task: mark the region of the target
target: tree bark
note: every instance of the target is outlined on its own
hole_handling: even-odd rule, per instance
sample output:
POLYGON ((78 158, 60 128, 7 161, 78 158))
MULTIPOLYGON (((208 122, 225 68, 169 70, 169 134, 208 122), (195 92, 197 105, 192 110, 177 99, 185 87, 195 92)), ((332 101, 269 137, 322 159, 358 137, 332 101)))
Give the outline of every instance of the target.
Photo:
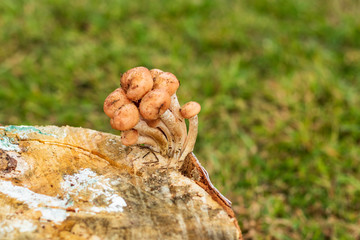
POLYGON ((121 143, 119 136, 81 128, 48 126, 44 127, 20 126, 2 126, 0 130, 0 239, 172 239, 241 239, 241 233, 230 203, 212 185, 205 170, 191 152, 180 168, 175 160, 165 157, 144 146, 124 147, 121 143))

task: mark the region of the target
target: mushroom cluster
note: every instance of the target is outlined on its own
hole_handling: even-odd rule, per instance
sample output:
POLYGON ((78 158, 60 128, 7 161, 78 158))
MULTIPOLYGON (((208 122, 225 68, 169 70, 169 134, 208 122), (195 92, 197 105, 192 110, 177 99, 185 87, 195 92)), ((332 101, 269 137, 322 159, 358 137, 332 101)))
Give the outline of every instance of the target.
POLYGON ((176 96, 176 92, 179 87, 179 82, 174 74, 157 69, 150 70, 144 67, 136 67, 129 70, 123 74, 120 81, 121 87, 109 94, 104 103, 104 113, 111 118, 110 123, 113 129, 122 131, 122 144, 128 146, 139 144, 147 146, 153 150, 167 156, 182 160, 192 151, 196 140, 198 128, 198 119, 197 115, 201 109, 199 104, 192 101, 187 103, 181 107, 176 96), (189 128, 186 127, 185 119, 189 119, 189 128))

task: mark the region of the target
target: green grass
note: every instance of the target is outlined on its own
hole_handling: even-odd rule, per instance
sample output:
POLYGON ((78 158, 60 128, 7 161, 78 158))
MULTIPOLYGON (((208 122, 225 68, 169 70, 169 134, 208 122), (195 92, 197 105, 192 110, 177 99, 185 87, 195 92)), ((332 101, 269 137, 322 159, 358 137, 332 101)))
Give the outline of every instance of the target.
POLYGON ((122 0, 92 1, 29 0, 25 1, 1 0, 0 8, 0 124, 15 124, 46 125, 50 124, 80 126, 114 133, 102 111, 102 103, 106 96, 118 86, 121 73, 135 66, 155 67, 172 72, 181 80, 181 87, 177 94, 182 104, 193 99, 202 105, 199 134, 195 153, 209 172, 214 183, 231 200, 246 239, 360 239, 360 1, 265 0, 223 1, 188 0, 135 2, 122 0))

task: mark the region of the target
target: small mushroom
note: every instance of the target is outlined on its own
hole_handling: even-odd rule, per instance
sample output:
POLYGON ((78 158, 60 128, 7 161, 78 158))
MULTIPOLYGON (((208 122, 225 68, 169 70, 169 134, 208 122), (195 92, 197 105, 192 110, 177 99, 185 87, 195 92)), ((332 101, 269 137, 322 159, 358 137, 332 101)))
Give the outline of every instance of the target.
POLYGON ((169 144, 167 139, 164 135, 160 130, 156 128, 152 128, 147 125, 145 121, 142 120, 141 119, 135 127, 134 125, 134 129, 138 131, 140 136, 145 136, 150 138, 154 140, 157 144, 162 153, 166 153, 166 152, 168 149, 169 144))
POLYGON ((199 116, 195 115, 189 119, 189 127, 188 134, 181 150, 179 160, 184 160, 189 153, 193 150, 198 132, 198 117, 199 116))
POLYGON ((145 118, 145 121, 149 127, 156 128, 159 124, 161 121, 160 119, 150 120, 146 120, 145 118))
POLYGON ((126 96, 126 94, 123 89, 119 88, 116 89, 116 90, 109 94, 107 98, 105 99, 103 109, 106 115, 110 117, 111 118, 113 118, 115 111, 123 105, 131 103, 131 102, 126 96))
POLYGON ((128 98, 133 101, 137 101, 141 99, 144 95, 152 89, 153 85, 153 79, 150 72, 147 68, 143 67, 137 67, 131 69, 124 73, 122 77, 121 78, 121 85, 122 87, 125 91, 128 98))
POLYGON ((161 73, 156 77, 154 82, 153 89, 164 89, 168 92, 170 96, 174 94, 178 88, 180 84, 178 80, 174 74, 168 72, 165 72, 161 73))
POLYGON ((170 96, 167 92, 167 91, 160 89, 156 89, 147 93, 143 98, 140 103, 139 109, 141 114, 145 119, 150 120, 154 120, 158 118, 169 108, 171 100, 170 96))
POLYGON ((156 78, 156 77, 162 73, 163 73, 163 71, 159 69, 151 69, 150 72, 154 82, 156 78))
POLYGON ((172 151, 175 155, 179 154, 181 150, 187 136, 187 132, 186 125, 184 119, 180 119, 175 116, 170 110, 168 110, 161 116, 161 120, 171 133, 172 135, 172 139, 174 142, 172 151))
POLYGON ((173 136, 168 127, 164 123, 161 119, 149 120, 143 119, 150 128, 155 128, 159 129, 166 138, 169 145, 169 154, 172 152, 174 143, 173 136))
POLYGON ((188 119, 189 119, 193 117, 199 113, 201 109, 201 107, 199 103, 192 101, 183 105, 183 106, 180 110, 180 112, 183 118, 188 119))
POLYGON ((139 117, 139 112, 135 104, 131 103, 129 104, 124 105, 117 110, 114 115, 112 124, 111 124, 114 129, 122 131, 128 130, 134 127, 139 121, 140 115, 139 117))
POLYGON ((136 144, 138 140, 139 136, 138 131, 133 129, 126 131, 124 131, 121 136, 121 141, 123 145, 128 146, 136 144))

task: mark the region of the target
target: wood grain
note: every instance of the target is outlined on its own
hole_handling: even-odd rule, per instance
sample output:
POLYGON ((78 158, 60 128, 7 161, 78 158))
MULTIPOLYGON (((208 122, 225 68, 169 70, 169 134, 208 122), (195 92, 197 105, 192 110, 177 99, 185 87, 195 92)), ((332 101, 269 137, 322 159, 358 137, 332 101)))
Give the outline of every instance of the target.
POLYGON ((210 183, 206 172, 192 154, 187 157, 180 169, 175 160, 164 157, 145 147, 124 147, 119 136, 81 128, 48 126, 42 127, 20 126, 2 126, 0 130, 0 239, 162 239, 241 239, 241 233, 229 202, 210 183))

